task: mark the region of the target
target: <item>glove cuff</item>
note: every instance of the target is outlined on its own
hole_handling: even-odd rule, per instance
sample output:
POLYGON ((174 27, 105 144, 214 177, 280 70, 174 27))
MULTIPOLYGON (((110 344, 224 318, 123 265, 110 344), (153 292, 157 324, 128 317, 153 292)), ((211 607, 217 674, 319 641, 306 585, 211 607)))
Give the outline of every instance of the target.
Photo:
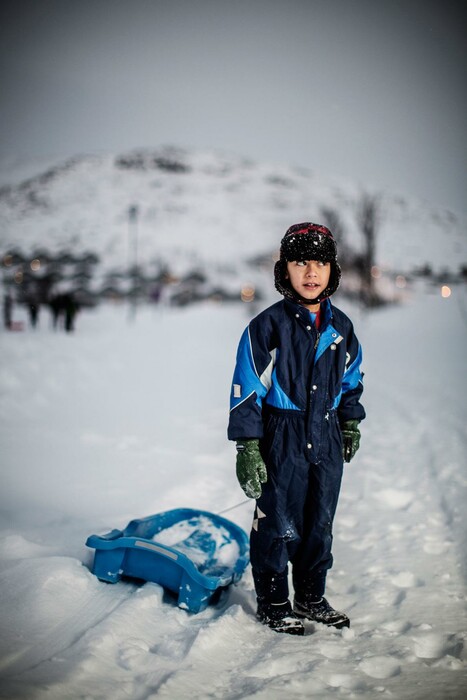
POLYGON ((259 439, 255 438, 248 438, 244 439, 238 439, 236 442, 236 448, 237 452, 245 452, 248 448, 251 445, 255 447, 259 445, 259 439))
POLYGON ((360 421, 357 419, 350 419, 345 421, 344 421, 341 426, 342 429, 347 430, 358 430, 358 428, 360 421))

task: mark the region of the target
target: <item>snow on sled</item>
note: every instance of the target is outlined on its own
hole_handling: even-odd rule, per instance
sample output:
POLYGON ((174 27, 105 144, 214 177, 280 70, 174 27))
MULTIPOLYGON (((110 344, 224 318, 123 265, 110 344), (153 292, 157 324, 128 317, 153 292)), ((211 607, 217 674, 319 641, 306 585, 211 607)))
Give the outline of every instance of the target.
POLYGON ((236 524, 220 516, 209 512, 185 508, 180 508, 131 521, 123 531, 115 529, 105 535, 90 535, 85 544, 95 550, 92 571, 100 580, 115 583, 125 576, 157 583, 177 595, 179 607, 194 613, 204 610, 220 590, 239 580, 249 562, 249 547, 247 534, 236 524))

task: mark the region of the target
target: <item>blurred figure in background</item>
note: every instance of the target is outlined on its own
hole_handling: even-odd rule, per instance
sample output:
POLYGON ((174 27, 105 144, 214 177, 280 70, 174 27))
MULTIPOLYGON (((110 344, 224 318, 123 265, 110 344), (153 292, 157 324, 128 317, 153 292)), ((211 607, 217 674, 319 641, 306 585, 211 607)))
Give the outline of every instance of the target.
POLYGON ((55 330, 61 323, 60 319, 63 317, 63 326, 66 332, 72 332, 74 328, 76 314, 79 310, 79 306, 72 293, 66 293, 57 295, 50 300, 49 305, 51 310, 53 326, 55 330))
POLYGON ((13 300, 11 294, 7 291, 4 297, 3 308, 3 315, 4 325, 6 329, 11 329, 12 321, 12 316, 13 300))
POLYGON ((28 303, 28 307, 30 323, 32 328, 36 328, 38 320, 39 313, 40 307, 39 301, 35 298, 31 298, 28 303))

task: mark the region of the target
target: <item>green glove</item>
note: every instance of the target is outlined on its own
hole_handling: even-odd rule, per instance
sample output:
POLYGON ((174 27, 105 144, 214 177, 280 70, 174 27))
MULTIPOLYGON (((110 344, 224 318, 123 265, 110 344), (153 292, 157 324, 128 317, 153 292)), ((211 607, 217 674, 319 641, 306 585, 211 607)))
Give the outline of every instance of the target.
POLYGON ((259 450, 259 441, 256 439, 237 440, 236 474, 240 485, 248 498, 258 499, 261 495, 261 484, 267 482, 267 471, 259 450))
POLYGON ((359 421, 355 419, 349 420, 343 423, 342 427, 343 447, 343 457, 345 462, 350 462, 359 448, 361 435, 359 429, 358 430, 359 421))

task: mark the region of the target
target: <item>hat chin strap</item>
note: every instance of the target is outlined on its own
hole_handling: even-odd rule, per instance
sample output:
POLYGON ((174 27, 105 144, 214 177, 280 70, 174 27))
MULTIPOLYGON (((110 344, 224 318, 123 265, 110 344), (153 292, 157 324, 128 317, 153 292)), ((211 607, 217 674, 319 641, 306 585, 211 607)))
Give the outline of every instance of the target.
POLYGON ((321 295, 314 299, 308 299, 298 294, 294 294, 295 297, 298 302, 299 303, 305 305, 315 305, 319 303, 324 300, 328 296, 325 294, 321 295))
POLYGON ((321 302, 325 298, 324 296, 313 299, 310 300, 305 298, 298 295, 298 302, 304 305, 309 306, 315 305, 321 302))
POLYGON ((314 299, 308 299, 302 296, 295 291, 290 284, 290 282, 287 284, 281 284, 282 288, 280 291, 284 296, 293 301, 302 305, 314 305, 319 303, 329 296, 325 292, 314 299))

